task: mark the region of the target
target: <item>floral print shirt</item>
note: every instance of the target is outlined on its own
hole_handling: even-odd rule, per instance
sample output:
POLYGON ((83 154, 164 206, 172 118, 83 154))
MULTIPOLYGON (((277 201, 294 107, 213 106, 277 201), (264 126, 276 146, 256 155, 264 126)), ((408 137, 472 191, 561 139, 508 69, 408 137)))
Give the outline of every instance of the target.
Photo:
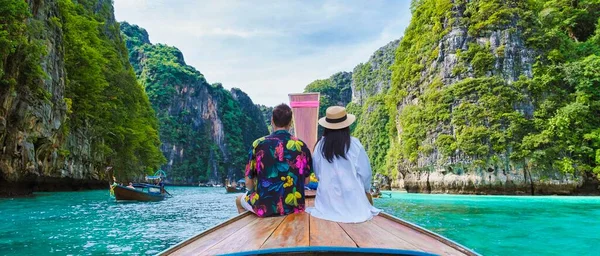
POLYGON ((258 139, 253 143, 249 161, 246 166, 245 173, 248 178, 252 179, 256 178, 255 183, 255 187, 248 192, 245 199, 252 207, 255 213, 260 217, 264 217, 284 215, 292 213, 305 211, 305 199, 304 194, 305 178, 310 176, 312 172, 312 161, 311 154, 305 143, 293 136, 288 131, 281 130, 275 132, 268 136, 258 139))

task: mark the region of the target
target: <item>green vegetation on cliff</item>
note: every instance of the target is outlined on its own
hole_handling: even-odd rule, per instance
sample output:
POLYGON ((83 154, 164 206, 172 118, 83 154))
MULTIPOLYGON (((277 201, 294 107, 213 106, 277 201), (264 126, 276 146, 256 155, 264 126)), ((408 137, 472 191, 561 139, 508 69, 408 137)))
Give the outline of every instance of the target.
MULTIPOLYGON (((508 181, 501 187, 514 186, 519 182, 530 183, 533 194, 533 184, 547 179, 565 182, 561 175, 568 174, 578 179, 593 173, 600 176, 600 2, 596 0, 576 1, 544 0, 514 1, 486 0, 471 1, 429 0, 412 0, 412 20, 399 44, 391 44, 377 51, 367 63, 359 64, 352 72, 352 101, 347 106, 348 111, 357 115, 358 119, 352 133, 363 142, 371 160, 374 172, 388 175, 395 179, 411 175, 411 186, 427 191, 431 181, 419 181, 422 172, 442 171, 440 175, 469 173, 497 175, 519 175, 528 181, 508 181)), ((305 89, 328 88, 328 80, 317 80, 305 89)), ((472 188, 461 180, 457 180, 455 190, 465 192, 472 188)), ((321 90, 326 95, 338 96, 340 92, 321 90)), ((323 99, 322 109, 334 104, 323 99)))
POLYGON ((272 117, 273 107, 268 107, 264 105, 259 105, 259 108, 264 118, 266 127, 268 128, 269 132, 272 132, 271 119, 272 117))
POLYGON ((143 28, 123 22, 121 26, 129 52, 129 58, 140 82, 144 86, 159 120, 160 126, 160 138, 164 145, 161 149, 170 162, 163 167, 174 181, 185 183, 205 182, 209 181, 220 182, 226 177, 233 179, 242 177, 248 150, 252 141, 268 133, 262 114, 245 93, 238 89, 234 89, 229 93, 220 83, 209 84, 200 72, 185 63, 183 55, 177 48, 161 44, 151 44, 148 38, 148 34, 143 28))
POLYGON ((114 166, 116 176, 122 179, 146 173, 159 167, 165 161, 159 149, 158 124, 144 90, 138 83, 127 59, 125 46, 120 36, 118 24, 114 20, 111 1, 95 1, 89 0, 27 1, 1 0, 0 5, 0 83, 2 88, 0 94, 4 106, 0 112, 3 125, 8 121, 11 129, 2 129, 0 136, 4 146, 14 147, 18 154, 9 153, 1 157, 8 163, 2 174, 10 175, 14 182, 32 173, 42 179, 46 177, 82 179, 92 182, 105 178, 104 167, 114 166))
MULTIPOLYGON (((238 104, 243 115, 240 118, 241 123, 237 125, 240 127, 243 140, 242 141, 242 146, 247 147, 253 143, 256 139, 269 134, 268 126, 267 122, 262 120, 269 120, 270 123, 270 116, 266 119, 262 109, 265 106, 259 106, 255 105, 247 94, 238 88, 233 88, 230 92, 233 97, 238 104)), ((269 115, 272 115, 272 108, 269 113, 269 115)))
POLYGON ((554 170, 571 173, 594 171, 600 175, 598 167, 600 152, 598 133, 600 125, 600 83, 598 69, 600 51, 599 36, 600 1, 459 1, 453 4, 449 1, 413 0, 413 18, 397 51, 396 62, 393 68, 393 85, 386 98, 389 115, 397 118, 398 126, 390 126, 389 137, 393 145, 388 155, 389 166, 395 169, 403 158, 416 167, 418 157, 438 152, 449 159, 459 157, 470 160, 472 166, 466 169, 491 168, 509 169, 512 163, 531 169, 550 173, 554 170), (494 34, 506 33, 512 45, 494 45, 489 41, 485 43, 469 43, 466 50, 460 48, 451 53, 456 54, 458 61, 450 78, 430 65, 440 57, 440 42, 454 28, 465 28, 471 37, 494 38, 494 34), (509 70, 503 70, 505 54, 512 54, 511 58, 524 58, 509 51, 507 47, 519 47, 518 38, 525 38, 524 47, 531 49, 537 57, 533 66, 533 74, 526 74, 526 66, 519 66, 520 60, 509 70), (507 77, 514 73, 520 76, 514 81, 507 77))
MULTIPOLYGON (((331 106, 346 106, 350 102, 352 95, 351 83, 352 81, 352 74, 348 72, 338 72, 327 79, 317 80, 311 83, 305 87, 304 92, 320 92, 320 100, 319 117, 324 117, 327 108, 331 106)), ((322 133, 322 127, 319 126, 318 130, 319 138, 322 133)))
POLYGON ((331 78, 323 80, 317 80, 305 87, 305 92, 321 92, 320 117, 324 116, 326 108, 335 105, 346 106, 347 112, 356 115, 357 121, 351 127, 352 135, 358 138, 364 146, 369 156, 373 170, 378 173, 389 174, 388 169, 385 168, 385 156, 389 147, 388 133, 386 127, 389 117, 384 105, 384 95, 391 83, 391 73, 389 69, 394 60, 395 52, 400 40, 395 40, 377 50, 367 62, 357 65, 352 72, 341 72, 334 74, 331 78))
POLYGON ((40 80, 45 77, 39 60, 42 55, 46 54, 43 44, 36 33, 43 33, 41 25, 39 21, 24 22, 31 16, 28 5, 25 1, 0 0, 0 85, 3 91, 7 89, 9 94, 18 94, 16 93, 28 94, 32 93, 47 100, 51 100, 47 93, 40 84, 40 80), (23 72, 16 72, 21 69, 23 72))
POLYGON ((157 169, 165 160, 159 149, 158 124, 146 94, 137 81, 127 58, 126 49, 119 33, 119 23, 104 23, 113 15, 110 2, 84 1, 59 0, 59 5, 62 16, 62 22, 57 22, 64 32, 65 54, 65 64, 68 75, 66 86, 66 100, 68 107, 70 129, 90 129, 95 138, 94 145, 94 153, 104 156, 108 165, 114 166, 117 176, 147 173, 157 169))

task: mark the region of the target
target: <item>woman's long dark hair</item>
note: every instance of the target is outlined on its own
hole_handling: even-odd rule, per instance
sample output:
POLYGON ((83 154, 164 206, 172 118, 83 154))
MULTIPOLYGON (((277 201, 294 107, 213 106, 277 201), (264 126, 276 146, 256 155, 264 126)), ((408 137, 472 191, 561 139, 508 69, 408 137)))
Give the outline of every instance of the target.
POLYGON ((349 127, 341 129, 336 129, 336 130, 324 128, 323 135, 319 140, 323 140, 321 147, 321 151, 322 155, 328 162, 332 163, 335 158, 340 157, 346 159, 346 154, 350 147, 351 142, 350 131, 349 127))

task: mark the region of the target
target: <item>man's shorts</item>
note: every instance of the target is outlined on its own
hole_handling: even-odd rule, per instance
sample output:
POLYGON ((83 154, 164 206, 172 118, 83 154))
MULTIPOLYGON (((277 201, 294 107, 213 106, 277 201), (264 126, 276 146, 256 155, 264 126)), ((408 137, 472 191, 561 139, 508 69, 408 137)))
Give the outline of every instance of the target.
POLYGON ((253 212, 254 212, 252 207, 245 199, 246 196, 250 196, 247 194, 251 192, 247 192, 243 195, 242 196, 240 202, 241 206, 248 211, 253 212))

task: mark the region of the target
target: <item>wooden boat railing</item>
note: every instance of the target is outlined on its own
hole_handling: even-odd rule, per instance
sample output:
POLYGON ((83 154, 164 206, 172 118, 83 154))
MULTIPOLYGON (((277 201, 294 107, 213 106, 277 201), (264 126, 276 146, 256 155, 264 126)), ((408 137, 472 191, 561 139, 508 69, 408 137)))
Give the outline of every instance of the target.
POLYGON ((459 245, 460 244, 450 239, 420 226, 411 222, 398 218, 392 215, 388 214, 384 212, 382 212, 378 215, 400 224, 417 231, 445 244, 448 246, 453 248, 467 255, 480 255, 472 250, 471 250, 459 245))
POLYGON ((236 253, 222 254, 228 256, 255 255, 280 255, 317 254, 330 255, 334 254, 347 255, 390 255, 413 256, 435 256, 437 255, 424 252, 408 250, 380 248, 353 248, 347 247, 325 246, 315 246, 313 247, 298 247, 278 248, 258 250, 249 251, 236 253))
MULTIPOLYGON (((443 255, 479 255, 479 254, 445 237, 412 223, 382 212, 372 220, 358 224, 346 224, 310 219, 307 213, 292 214, 284 217, 276 217, 278 224, 276 228, 270 230, 270 235, 258 246, 250 247, 246 245, 226 244, 226 246, 236 248, 225 252, 231 255, 243 255, 296 254, 300 253, 317 255, 324 254, 351 255, 351 254, 374 255, 381 253, 389 255, 433 255, 429 253, 439 253, 443 255), (295 241, 285 240, 285 245, 272 241, 280 239, 277 235, 290 234, 277 231, 281 229, 291 231, 290 226, 307 225, 309 230, 304 231, 311 243, 295 241), (329 229, 333 227, 350 239, 352 246, 336 244, 335 232, 329 229), (332 233, 323 234, 323 228, 327 231, 332 233), (323 241, 322 239, 332 239, 332 241, 323 241), (402 244, 393 244, 395 240, 402 244), (283 247, 288 248, 270 248, 268 247, 283 247), (313 237, 317 243, 313 245, 313 237), (319 229, 319 224, 325 225, 319 229), (364 229, 375 228, 371 231, 364 229), (249 248, 242 252, 242 248, 249 248), (290 221, 284 220, 291 217, 290 221), (395 238, 385 237, 387 235, 395 238)), ((262 219, 249 212, 245 212, 202 232, 163 251, 158 255, 214 255, 216 248, 222 247, 225 240, 232 242, 238 240, 232 239, 238 231, 243 229, 247 231, 253 230, 243 228, 250 224, 276 220, 271 218, 262 219)), ((306 196, 309 197, 315 196, 313 191, 306 196)), ((307 198, 308 202, 313 203, 312 198, 307 198)))
POLYGON ((207 236, 215 231, 246 217, 254 214, 247 211, 231 218, 226 221, 216 225, 196 235, 177 244, 176 244, 164 251, 159 253, 158 255, 168 255, 203 237, 207 236))

